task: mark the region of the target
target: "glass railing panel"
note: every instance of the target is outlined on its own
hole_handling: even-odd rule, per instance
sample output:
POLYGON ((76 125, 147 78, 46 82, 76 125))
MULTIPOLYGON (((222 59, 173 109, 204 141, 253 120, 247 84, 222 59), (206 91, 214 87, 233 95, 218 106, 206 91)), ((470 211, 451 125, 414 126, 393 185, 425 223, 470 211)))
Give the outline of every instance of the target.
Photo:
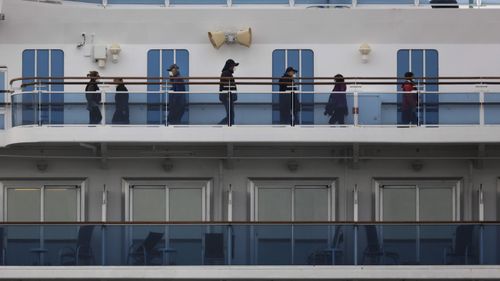
POLYGON ((259 265, 289 265, 293 263, 292 248, 293 229, 292 225, 277 225, 268 224, 264 225, 256 225, 252 227, 253 237, 252 249, 254 250, 254 264, 259 265))
MULTIPOLYGON (((189 94, 189 102, 187 105, 186 109, 189 115, 189 125, 215 125, 219 124, 224 125, 228 125, 228 117, 230 117, 231 108, 227 98, 228 94, 210 93, 193 93, 195 92, 189 94)), ((235 106, 238 101, 235 101, 232 113, 236 114, 235 106)), ((233 99, 235 97, 233 93, 233 99)))
MULTIPOLYGON (((439 93, 439 106, 438 110, 439 114, 439 125, 478 125, 480 121, 480 116, 479 93, 439 93)), ((423 118, 425 125, 425 114, 423 118)), ((420 116, 422 116, 421 112, 420 116)))
POLYGON ((392 94, 376 93, 358 93, 358 106, 359 110, 358 125, 380 125, 395 124, 396 110, 396 106, 395 101, 396 95, 392 94))
POLYGON ((237 5, 238 4, 284 4, 288 5, 289 4, 289 0, 232 0, 232 3, 237 5))
POLYGON ((80 225, 76 224, 50 225, 0 225, 0 247, 6 258, 0 264, 28 266, 39 265, 139 265, 155 266, 192 265, 466 265, 500 265, 500 255, 494 246, 499 243, 498 234, 500 227, 496 224, 462 224, 458 223, 420 224, 338 224, 332 223, 298 224, 276 223, 254 224, 250 223, 233 225, 185 224, 111 225, 80 225))
POLYGON ((352 5, 352 0, 295 0, 295 4, 298 5, 304 4, 311 5, 323 5, 332 6, 339 5, 339 7, 343 7, 352 5))
POLYGON ((0 130, 4 130, 6 125, 5 122, 5 114, 0 114, 0 130))
POLYGON ((352 93, 335 92, 337 93, 314 93, 314 125, 354 125, 354 116, 352 110, 354 101, 352 93))
MULTIPOLYGON (((64 95, 64 124, 79 125, 90 124, 90 119, 89 108, 87 104, 86 93, 82 92, 66 92, 64 95)), ((102 110, 100 105, 96 108, 102 116, 102 110)))
POLYGON ((37 94, 32 92, 26 92, 24 93, 13 94, 11 97, 12 103, 12 110, 11 114, 12 122, 13 126, 34 125, 38 123, 37 114, 38 116, 37 107, 37 94))
MULTIPOLYGON (((147 119, 157 121, 158 124, 161 120, 165 120, 165 104, 161 101, 165 98, 161 98, 159 102, 147 102, 148 93, 133 92, 123 93, 117 93, 111 92, 106 94, 106 103, 105 107, 106 111, 106 124, 111 125, 145 125, 149 124, 147 119)), ((163 95, 160 93, 154 93, 158 95, 163 95)))
POLYGON ((131 4, 150 5, 165 5, 165 0, 108 0, 107 3, 110 4, 131 4))
POLYGON ((235 113, 234 124, 237 125, 273 125, 273 93, 238 93, 237 100, 234 104, 234 115, 235 113))
POLYGON ((212 4, 227 5, 227 0, 170 0, 170 4, 173 5, 203 5, 212 4))
MULTIPOLYGON (((471 225, 458 226, 454 225, 423 225, 419 227, 419 254, 420 264, 431 265, 454 264, 458 262, 453 252, 453 244, 457 231, 459 232, 467 228, 471 228, 472 231, 475 226, 471 225)), ((464 243, 472 243, 472 237, 468 237, 464 243)), ((469 264, 477 264, 477 261, 473 262, 472 258, 469 264)))
POLYGON ((500 111, 500 93, 484 93, 484 120, 485 124, 500 124, 500 114, 498 114, 500 111))

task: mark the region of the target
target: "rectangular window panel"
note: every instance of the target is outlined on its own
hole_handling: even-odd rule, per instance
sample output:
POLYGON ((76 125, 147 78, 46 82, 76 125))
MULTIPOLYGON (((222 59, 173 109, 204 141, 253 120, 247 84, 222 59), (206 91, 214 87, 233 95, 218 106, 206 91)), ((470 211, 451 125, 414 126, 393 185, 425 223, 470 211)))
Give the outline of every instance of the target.
POLYGON ((161 186, 153 187, 135 186, 132 191, 133 191, 133 203, 132 201, 133 212, 132 216, 134 221, 166 221, 166 192, 165 188, 161 186))
POLYGON ((453 188, 421 188, 419 192, 419 211, 420 221, 453 221, 453 188))
POLYGON ((44 195, 44 221, 78 221, 78 195, 79 189, 72 187, 65 188, 55 187, 46 187, 44 195))
POLYGON ((178 188, 169 188, 169 221, 203 221, 203 212, 202 208, 203 204, 203 194, 202 189, 178 188))
POLYGON ((416 191, 415 187, 383 187, 383 221, 416 221, 416 191))
MULTIPOLYGON (((287 67, 292 67, 298 71, 297 76, 308 77, 314 76, 314 52, 309 49, 278 49, 273 51, 272 57, 273 77, 282 77, 287 67)), ((299 112, 294 124, 314 124, 314 98, 313 94, 300 94, 299 99, 299 112)), ((273 124, 287 123, 280 121, 279 102, 279 94, 277 93, 272 96, 273 106, 273 124)), ((314 91, 314 85, 301 85, 298 90, 305 91, 314 91)), ((273 85, 273 91, 279 91, 279 85, 273 85)))
POLYGON ((21 221, 34 222, 41 220, 41 216, 40 212, 41 208, 41 192, 39 188, 9 188, 7 191, 7 221, 14 221, 23 222, 21 221))
POLYGON ((291 221, 292 207, 292 192, 291 188, 259 188, 258 193, 258 221, 291 221))
POLYGON ((295 221, 327 221, 329 218, 328 213, 329 195, 328 188, 324 187, 317 188, 296 188, 295 191, 294 202, 295 200, 295 221))
MULTIPOLYGON (((182 49, 153 49, 148 51, 147 60, 147 70, 148 82, 160 82, 160 80, 155 80, 151 78, 163 77, 167 78, 169 76, 168 71, 168 67, 174 63, 179 66, 180 76, 185 77, 189 76, 189 54, 188 50, 182 49)), ((159 93, 147 93, 147 124, 166 124, 167 111, 166 103, 167 96, 159 93)), ((137 108, 131 108, 131 121, 133 123, 137 123, 132 120, 141 120, 142 118, 138 115, 141 111, 137 108)), ((167 89, 163 85, 148 85, 147 89, 151 92, 156 92, 167 89)), ((189 110, 185 110, 182 115, 181 124, 187 124, 189 121, 189 110)), ((189 101, 189 95, 184 95, 184 99, 187 105, 189 101)), ((189 86, 186 85, 186 91, 189 91, 189 86)), ((162 80, 163 84, 168 82, 166 80, 162 80)))
MULTIPOLYGON (((436 77, 439 75, 439 71, 438 51, 431 49, 403 49, 398 51, 397 56, 397 73, 398 77, 404 77, 405 72, 413 72, 415 77, 436 77)), ((438 124, 441 119, 439 112, 439 105, 440 99, 437 94, 431 93, 427 94, 419 94, 419 105, 420 109, 417 115, 420 124, 438 124)), ((397 97, 398 109, 397 119, 399 124, 402 123, 402 114, 401 107, 403 94, 399 94, 397 97)), ((439 90, 439 85, 435 84, 427 84, 424 88, 420 87, 420 90, 430 91, 434 92, 439 90)), ((398 85, 396 85, 396 90, 401 92, 401 85, 404 81, 404 79, 400 79, 398 85)), ((432 82, 432 79, 428 81, 423 81, 415 80, 415 82, 432 82)), ((444 118, 442 122, 446 122, 444 118)))

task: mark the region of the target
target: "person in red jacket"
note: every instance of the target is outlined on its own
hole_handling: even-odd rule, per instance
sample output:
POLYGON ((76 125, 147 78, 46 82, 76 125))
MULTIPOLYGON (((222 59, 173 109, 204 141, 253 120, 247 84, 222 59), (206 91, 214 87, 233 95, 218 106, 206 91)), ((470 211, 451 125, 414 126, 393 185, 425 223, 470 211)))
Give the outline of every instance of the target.
POLYGON ((414 81, 413 80, 414 74, 411 72, 405 72, 405 80, 402 85, 403 96, 402 105, 402 118, 403 124, 414 124, 418 125, 417 114, 418 94, 416 91, 417 89, 414 81))

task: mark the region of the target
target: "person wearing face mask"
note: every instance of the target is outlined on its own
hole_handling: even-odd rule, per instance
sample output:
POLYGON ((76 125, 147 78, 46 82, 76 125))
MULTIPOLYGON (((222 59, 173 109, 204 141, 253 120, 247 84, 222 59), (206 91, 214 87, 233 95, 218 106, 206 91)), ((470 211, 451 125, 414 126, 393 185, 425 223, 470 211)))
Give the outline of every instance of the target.
POLYGON ((87 84, 85 90, 85 94, 87 102, 87 109, 89 112, 89 124, 99 124, 102 119, 102 115, 100 111, 99 103, 101 102, 101 95, 100 90, 98 86, 98 80, 100 77, 98 71, 90 71, 87 77, 91 79, 87 84))
POLYGON ((299 123, 298 114, 300 107, 299 101, 297 96, 294 92, 298 89, 295 83, 294 77, 298 71, 292 67, 288 67, 283 75, 279 81, 279 92, 280 90, 279 98, 280 124, 287 124, 292 126, 299 123))
POLYGON ((222 70, 219 89, 219 99, 223 104, 225 108, 226 113, 226 117, 221 120, 218 124, 228 124, 230 127, 234 122, 234 103, 237 99, 236 89, 237 89, 233 75, 236 66, 240 65, 232 59, 228 59, 225 64, 222 70), (229 123, 227 122, 229 118, 229 123))
POLYGON ((186 101, 186 97, 184 93, 174 93, 177 92, 185 92, 186 88, 184 82, 180 77, 179 65, 173 64, 167 69, 169 72, 170 82, 171 82, 168 94, 168 104, 167 108, 168 112, 167 119, 168 124, 176 125, 181 123, 182 117, 185 111, 186 101))

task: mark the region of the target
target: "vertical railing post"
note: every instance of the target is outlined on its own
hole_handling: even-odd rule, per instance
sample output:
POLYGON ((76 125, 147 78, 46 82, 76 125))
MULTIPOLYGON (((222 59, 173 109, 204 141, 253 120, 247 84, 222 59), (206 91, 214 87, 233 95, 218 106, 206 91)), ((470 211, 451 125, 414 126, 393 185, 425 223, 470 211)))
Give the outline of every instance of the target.
POLYGON ((289 5, 290 7, 294 7, 295 5, 295 0, 289 0, 289 5))
POLYGON ((485 123, 485 112, 484 108, 485 96, 484 89, 480 89, 479 96, 479 114, 480 114, 479 119, 479 123, 482 127, 485 123))
POLYGON ((37 94, 36 98, 37 98, 36 104, 37 102, 36 111, 37 111, 35 115, 38 119, 36 123, 40 126, 42 125, 42 120, 41 122, 42 117, 41 108, 42 107, 41 100, 42 88, 41 81, 39 81, 37 85, 37 94))
POLYGON ((232 0, 227 0, 227 5, 228 7, 232 7, 232 0))
POLYGON ((358 91, 355 91, 353 94, 353 120, 354 126, 358 126, 359 124, 359 95, 358 91))
POLYGON ((416 7, 419 7, 420 5, 420 1, 419 0, 415 0, 414 3, 416 7))
POLYGON ((358 265, 358 227, 357 223, 359 219, 358 214, 359 214, 358 195, 358 190, 357 183, 354 187, 353 194, 353 221, 355 222, 354 227, 354 244, 354 251, 353 255, 354 259, 354 265, 358 265))
POLYGON ((165 0, 164 3, 165 7, 169 7, 170 5, 170 0, 165 0))
POLYGON ((106 90, 101 90, 101 114, 102 118, 101 121, 101 125, 106 125, 106 105, 105 107, 106 101, 106 90))
POLYGON ((228 119, 227 121, 229 128, 232 124, 232 118, 231 118, 233 113, 232 110, 231 106, 232 104, 232 100, 231 98, 232 94, 231 87, 232 87, 231 83, 231 79, 228 79, 228 86, 229 84, 228 91, 228 100, 227 98, 228 104, 228 109, 227 114, 228 119))
POLYGON ((356 7, 357 5, 357 0, 352 0, 352 7, 356 7))
POLYGON ((233 241, 233 235, 232 226, 233 225, 229 224, 227 226, 227 254, 226 252, 227 260, 227 265, 231 265, 232 263, 232 259, 233 247, 232 249, 233 241))

